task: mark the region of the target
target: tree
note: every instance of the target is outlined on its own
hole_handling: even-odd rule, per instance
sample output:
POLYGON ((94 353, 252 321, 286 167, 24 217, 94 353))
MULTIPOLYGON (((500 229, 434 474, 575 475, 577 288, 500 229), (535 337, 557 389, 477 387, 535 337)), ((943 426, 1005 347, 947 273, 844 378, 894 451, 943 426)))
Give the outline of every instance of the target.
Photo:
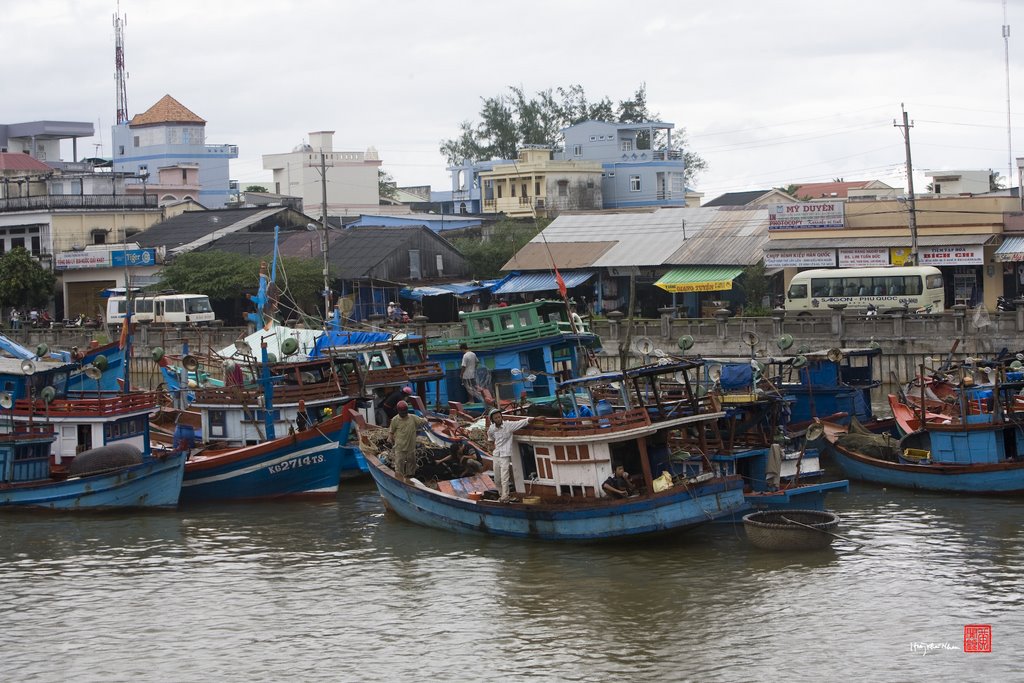
POLYGON ((267 193, 270 191, 266 187, 259 185, 247 185, 244 190, 246 192, 263 193, 267 193))
POLYGON ((1005 179, 996 171, 989 169, 989 191, 994 192, 1005 188, 1005 179))
POLYGON ((465 237, 452 239, 452 244, 466 258, 474 278, 486 278, 500 275, 503 267, 520 249, 543 229, 550 221, 546 219, 538 219, 537 221, 523 222, 506 219, 495 224, 491 230, 490 236, 485 240, 475 237, 465 237))
MULTIPOLYGON (((630 123, 658 120, 661 116, 648 110, 646 84, 641 83, 631 97, 614 103, 607 97, 594 101, 589 100, 583 87, 577 84, 539 91, 530 97, 521 86, 508 86, 508 92, 481 99, 480 122, 476 124, 468 120, 460 122, 458 136, 441 142, 440 151, 449 164, 495 159, 515 159, 522 145, 531 144, 557 146, 562 142, 561 129, 588 120, 630 123)), ((672 136, 671 150, 681 150, 685 166, 685 180, 688 185, 707 167, 707 162, 696 153, 686 150, 687 143, 685 129, 679 128, 672 136)), ((642 132, 638 144, 645 149, 666 147, 667 139, 646 140, 642 132)))
POLYGON ((4 308, 11 307, 21 308, 46 306, 53 297, 56 278, 54 274, 41 266, 24 247, 16 247, 0 257, 0 300, 4 308))
POLYGON ((391 174, 383 169, 378 168, 378 175, 379 197, 382 199, 396 199, 398 195, 397 184, 391 174))
MULTIPOLYGON (((765 315, 768 311, 763 304, 765 297, 770 294, 771 284, 770 279, 767 275, 763 262, 759 262, 744 269, 740 283, 740 287, 744 294, 746 302, 744 307, 746 315, 765 315)), ((772 308, 769 304, 768 309, 772 308)))

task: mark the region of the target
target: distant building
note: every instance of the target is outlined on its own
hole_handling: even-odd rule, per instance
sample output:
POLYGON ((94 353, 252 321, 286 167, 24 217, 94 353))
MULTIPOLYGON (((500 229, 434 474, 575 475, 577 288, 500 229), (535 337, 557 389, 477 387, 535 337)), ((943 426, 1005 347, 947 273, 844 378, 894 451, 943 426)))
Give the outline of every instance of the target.
POLYGON ((989 192, 991 188, 990 180, 992 171, 987 170, 952 170, 948 171, 930 171, 925 173, 926 177, 932 178, 931 192, 936 195, 965 195, 984 194, 989 192))
POLYGON ((40 161, 51 162, 61 161, 60 142, 69 138, 72 142, 72 161, 78 161, 77 139, 90 137, 94 135, 93 123, 83 122, 49 121, 36 121, 32 122, 11 124, 0 124, 0 152, 25 153, 40 161))
POLYGON ((511 217, 526 217, 571 211, 602 209, 602 165, 596 162, 553 160, 551 149, 545 146, 528 146, 521 150, 518 161, 495 164, 492 169, 479 174, 483 189, 482 202, 484 212, 502 213, 511 217))
POLYGON ((448 191, 439 191, 431 192, 430 198, 432 203, 439 205, 440 212, 447 214, 478 214, 486 211, 482 201, 483 185, 481 178, 482 173, 492 171, 495 165, 514 164, 515 160, 490 160, 473 162, 465 161, 449 166, 448 170, 451 177, 452 190, 448 191))
POLYGON ((273 172, 273 186, 269 189, 276 194, 301 197, 305 211, 318 218, 322 214, 323 186, 320 172, 322 161, 326 172, 327 213, 330 217, 380 212, 380 205, 378 172, 381 164, 375 149, 371 147, 366 151, 334 151, 333 146, 334 131, 309 132, 309 143, 300 145, 287 153, 263 155, 263 168, 273 172))
POLYGON ((902 189, 894 188, 878 180, 868 181, 840 181, 813 183, 807 183, 796 186, 793 195, 801 201, 858 200, 895 199, 898 194, 902 194, 902 189))
POLYGON ((229 160, 238 158, 238 148, 234 145, 206 145, 205 140, 205 121, 168 94, 143 113, 136 115, 128 123, 114 126, 112 134, 113 150, 113 171, 137 176, 138 188, 132 188, 130 193, 141 194, 144 179, 165 202, 191 198, 212 208, 225 206, 230 199, 229 160))
POLYGON ((686 200, 685 172, 686 168, 682 150, 672 149, 671 133, 675 124, 664 122, 614 123, 590 120, 563 129, 564 150, 556 157, 564 161, 600 162, 604 170, 601 183, 603 208, 683 206, 686 200))

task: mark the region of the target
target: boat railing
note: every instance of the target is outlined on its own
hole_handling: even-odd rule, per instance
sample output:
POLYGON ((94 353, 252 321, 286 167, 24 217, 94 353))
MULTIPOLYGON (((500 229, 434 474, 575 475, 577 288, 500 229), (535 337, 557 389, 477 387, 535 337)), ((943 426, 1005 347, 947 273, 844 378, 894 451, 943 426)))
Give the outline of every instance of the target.
POLYGON ((365 378, 365 384, 370 386, 379 385, 395 385, 408 382, 437 380, 443 378, 444 373, 439 363, 431 361, 421 363, 397 365, 390 368, 386 368, 367 370, 365 378))
POLYGON ((601 416, 561 418, 540 417, 535 419, 530 425, 519 432, 525 436, 545 436, 552 437, 606 434, 630 430, 651 425, 651 420, 646 408, 634 408, 623 411, 618 411, 601 416))
POLYGON ((428 343, 428 349, 433 352, 442 351, 458 351, 460 343, 466 343, 475 348, 483 348, 513 344, 526 341, 562 335, 558 322, 547 322, 527 327, 495 330, 491 332, 479 332, 475 335, 467 337, 446 338, 439 338, 431 339, 428 343))
POLYGON ((45 438, 52 437, 55 431, 53 424, 49 423, 28 424, 22 423, 15 423, 13 427, 0 433, 0 440, 5 441, 18 441, 36 438, 45 438))
POLYGON ((21 399, 16 402, 14 408, 15 413, 32 411, 36 413, 47 413, 51 416, 80 416, 84 417, 121 414, 155 409, 159 402, 160 395, 156 392, 118 393, 103 395, 96 395, 92 392, 69 392, 67 397, 55 399, 47 404, 38 398, 34 402, 27 399, 21 399))
MULTIPOLYGON (((332 381, 312 384, 283 384, 273 386, 272 399, 275 403, 295 403, 300 400, 313 401, 334 398, 348 395, 346 386, 342 385, 341 389, 332 381)), ((195 404, 238 405, 257 405, 263 398, 264 391, 259 387, 226 386, 224 387, 209 387, 195 390, 195 404)))

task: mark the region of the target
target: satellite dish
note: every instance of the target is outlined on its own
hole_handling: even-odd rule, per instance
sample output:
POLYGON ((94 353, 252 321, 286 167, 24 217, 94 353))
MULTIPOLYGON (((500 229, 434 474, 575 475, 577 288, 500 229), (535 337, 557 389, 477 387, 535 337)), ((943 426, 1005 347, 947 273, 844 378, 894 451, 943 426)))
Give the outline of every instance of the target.
POLYGON ((6 392, 2 392, 0 395, 0 408, 9 409, 13 407, 14 403, 13 398, 10 393, 6 392))
POLYGON ((679 338, 677 343, 679 348, 684 351, 690 349, 694 344, 694 338, 690 335, 684 335, 679 338))
POLYGON ((708 391, 706 387, 702 385, 699 385, 696 390, 697 397, 703 397, 707 395, 708 391))
POLYGON ((717 383, 720 381, 722 373, 722 366, 719 364, 713 364, 708 367, 707 372, 709 379, 713 382, 717 383))
POLYGON ((276 354, 272 352, 268 352, 267 355, 268 363, 275 363, 279 360, 276 354))
POLYGON ((537 376, 533 374, 530 374, 525 378, 527 382, 532 383, 536 381, 537 380, 537 376))
POLYGON ((667 354, 664 350, 660 349, 655 349, 653 353, 654 356, 660 359, 667 359, 667 354))
POLYGON ((97 355, 92 364, 96 366, 101 372, 106 370, 108 366, 108 360, 105 355, 99 354, 101 355, 97 355))
POLYGON ((807 360, 806 356, 802 355, 797 355, 792 359, 791 363, 791 367, 798 369, 803 367, 807 365, 807 360))
POLYGON ((837 363, 843 360, 844 356, 842 350, 836 347, 834 347, 829 349, 826 353, 827 359, 832 362, 837 363))
POLYGON ((811 347, 807 344, 801 344, 797 350, 797 354, 805 354, 811 352, 811 347))
POLYGON ((36 346, 35 351, 35 355, 39 357, 46 357, 49 353, 49 349, 48 345, 44 343, 41 343, 36 346))
POLYGON ((36 366, 34 362, 26 359, 21 362, 20 367, 23 374, 29 376, 35 374, 36 370, 36 366))
POLYGON ((641 355, 647 356, 652 354, 655 349, 655 344, 649 337, 642 337, 634 341, 632 347, 635 352, 641 355))
POLYGON ((103 373, 95 364, 90 364, 84 367, 84 373, 88 378, 99 381, 102 377, 103 373))
POLYGON ((779 336, 776 340, 776 344, 780 350, 786 350, 790 348, 793 344, 794 340, 791 334, 786 333, 779 336))
POLYGON ((1024 363, 1024 353, 1017 353, 1015 356, 1016 360, 1021 362, 1024 363))
POLYGON ((812 442, 817 440, 824 436, 825 430, 822 424, 817 422, 812 424, 806 429, 805 436, 805 441, 812 442))
POLYGON ((48 385, 42 388, 40 392, 40 396, 44 402, 48 404, 53 401, 56 396, 56 391, 54 387, 48 385))
POLYGON ((186 370, 190 371, 194 371, 198 369, 200 365, 199 359, 192 355, 187 355, 182 358, 182 365, 186 370))
POLYGON ((290 337, 282 341, 280 346, 280 350, 283 356, 288 356, 294 354, 298 350, 299 346, 298 340, 290 337))
POLYGON ((742 338, 743 342, 748 346, 752 348, 756 346, 759 342, 759 338, 757 334, 751 331, 747 331, 743 333, 742 338))
POLYGON ((252 347, 243 339, 239 339, 234 342, 234 345, 237 353, 243 356, 252 356, 252 347))
POLYGON ((163 358, 165 354, 165 351, 163 347, 158 346, 153 348, 151 352, 151 356, 153 361, 159 363, 163 358))
POLYGON ((585 376, 589 377, 593 377, 601 374, 601 371, 599 367, 594 365, 589 365, 585 371, 585 376))
POLYGON ((1024 363, 1019 360, 1015 360, 1011 362, 1009 367, 1013 370, 1019 370, 1024 367, 1024 363))
POLYGON ((354 300, 349 297, 343 297, 338 300, 337 305, 339 309, 342 313, 347 315, 349 313, 354 309, 355 305, 354 300))
POLYGON ((517 368, 513 368, 510 372, 513 377, 519 377, 523 374, 521 369, 517 368))
POLYGON ((673 373, 673 379, 676 383, 681 384, 685 384, 685 374, 680 370, 673 373))

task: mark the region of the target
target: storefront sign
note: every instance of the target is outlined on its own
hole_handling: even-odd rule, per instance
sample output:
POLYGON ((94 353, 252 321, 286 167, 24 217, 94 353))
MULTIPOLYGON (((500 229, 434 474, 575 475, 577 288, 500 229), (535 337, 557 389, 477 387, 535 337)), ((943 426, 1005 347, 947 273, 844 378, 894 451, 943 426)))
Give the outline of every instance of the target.
POLYGON ((110 253, 107 251, 72 251, 58 253, 55 258, 55 269, 60 270, 109 267, 110 263, 110 253))
POLYGON ((840 248, 838 255, 838 264, 840 268, 851 267, 889 266, 889 249, 882 247, 878 248, 840 248))
POLYGON ((910 253, 911 251, 909 247, 904 247, 900 248, 890 248, 890 261, 893 266, 902 266, 907 265, 907 263, 910 258, 910 253))
POLYGON ((923 247, 919 249, 919 255, 920 265, 984 265, 983 247, 975 245, 973 246, 945 246, 923 247))
POLYGON ((803 230, 826 229, 842 229, 845 224, 843 202, 803 202, 805 203, 777 204, 769 210, 769 230, 803 230))
POLYGON ((127 250, 115 251, 111 253, 111 265, 114 267, 138 267, 155 265, 156 256, 155 249, 139 249, 135 250, 127 250))
POLYGON ((780 251, 765 251, 764 264, 766 268, 799 267, 836 267, 836 249, 821 249, 790 250, 780 251))

